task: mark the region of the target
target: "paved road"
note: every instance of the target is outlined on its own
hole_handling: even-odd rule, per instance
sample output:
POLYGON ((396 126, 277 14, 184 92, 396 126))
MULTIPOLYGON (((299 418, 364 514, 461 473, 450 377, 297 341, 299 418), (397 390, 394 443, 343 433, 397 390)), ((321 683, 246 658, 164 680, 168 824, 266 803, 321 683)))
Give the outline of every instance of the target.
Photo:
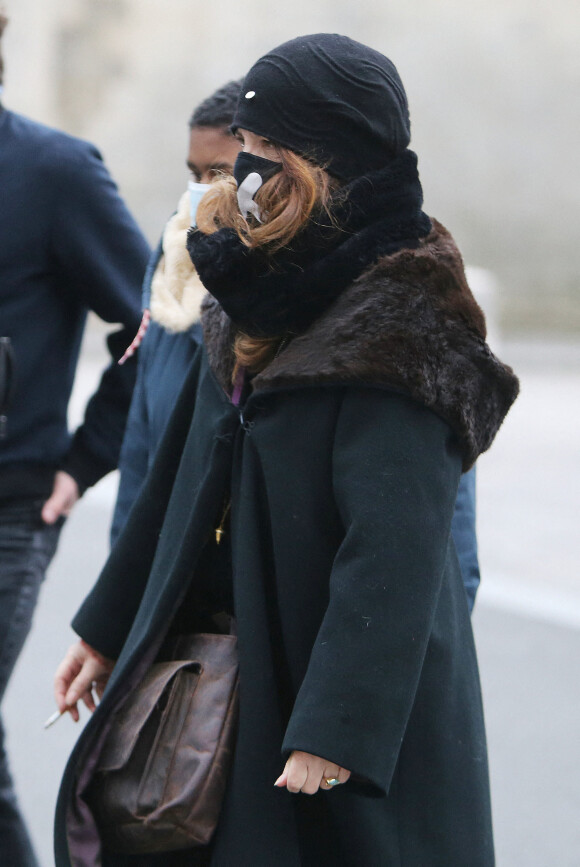
MULTIPOLYGON (((580 719, 580 584, 578 573, 577 533, 580 462, 577 433, 580 426, 580 352, 572 346, 506 344, 503 355, 512 360, 522 377, 523 392, 490 454, 479 465, 479 532, 484 581, 474 620, 481 668, 488 727, 498 867, 580 867, 580 739, 577 732, 580 719)), ((11 756, 20 796, 44 867, 53 865, 51 850, 52 814, 60 773, 78 730, 67 718, 45 733, 41 723, 52 712, 51 682, 54 669, 72 636, 67 623, 97 574, 106 554, 108 521, 114 485, 110 478, 88 494, 68 522, 37 613, 36 623, 7 696, 5 712, 11 756)), ((86 359, 81 392, 89 387, 95 364, 86 359)))

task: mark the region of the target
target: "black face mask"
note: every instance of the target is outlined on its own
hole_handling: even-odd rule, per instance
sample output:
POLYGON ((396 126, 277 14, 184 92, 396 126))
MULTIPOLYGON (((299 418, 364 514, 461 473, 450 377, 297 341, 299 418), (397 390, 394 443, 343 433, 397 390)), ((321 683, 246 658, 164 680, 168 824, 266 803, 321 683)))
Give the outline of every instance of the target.
POLYGON ((264 183, 276 174, 281 171, 283 167, 282 163, 273 161, 253 154, 240 152, 236 159, 233 170, 233 174, 238 186, 237 194, 240 211, 245 218, 250 212, 258 221, 262 222, 258 205, 253 201, 257 192, 264 183))

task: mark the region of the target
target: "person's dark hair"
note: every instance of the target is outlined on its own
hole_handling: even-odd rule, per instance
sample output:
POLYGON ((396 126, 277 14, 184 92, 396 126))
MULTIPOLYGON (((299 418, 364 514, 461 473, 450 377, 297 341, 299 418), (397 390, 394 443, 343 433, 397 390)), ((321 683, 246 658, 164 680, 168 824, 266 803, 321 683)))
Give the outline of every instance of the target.
POLYGON ((189 122, 189 128, 193 129, 194 127, 229 128, 232 122, 242 85, 243 79, 231 81, 221 87, 199 104, 192 113, 189 122))
MULTIPOLYGON (((0 41, 7 24, 8 20, 2 9, 0 7, 0 41)), ((3 81, 4 65, 2 53, 1 42, 0 45, 0 85, 2 85, 3 81)))

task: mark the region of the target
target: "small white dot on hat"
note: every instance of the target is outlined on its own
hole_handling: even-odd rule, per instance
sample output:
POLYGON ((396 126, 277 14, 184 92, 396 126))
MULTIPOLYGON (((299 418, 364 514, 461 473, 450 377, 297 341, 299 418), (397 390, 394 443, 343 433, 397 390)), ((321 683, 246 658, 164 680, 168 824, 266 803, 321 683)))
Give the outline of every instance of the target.
POLYGON ((255 91, 251 90, 245 94, 245 98, 249 100, 253 99, 256 96, 255 91))

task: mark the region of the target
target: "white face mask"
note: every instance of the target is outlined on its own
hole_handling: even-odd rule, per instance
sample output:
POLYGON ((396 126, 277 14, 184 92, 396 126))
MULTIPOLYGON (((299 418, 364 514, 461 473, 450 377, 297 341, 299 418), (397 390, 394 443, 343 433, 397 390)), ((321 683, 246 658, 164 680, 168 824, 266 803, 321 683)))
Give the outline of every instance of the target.
POLYGON ((189 180, 188 187, 190 198, 190 207, 191 225, 196 227, 196 215, 198 206, 205 193, 209 190, 211 185, 199 183, 189 180))

